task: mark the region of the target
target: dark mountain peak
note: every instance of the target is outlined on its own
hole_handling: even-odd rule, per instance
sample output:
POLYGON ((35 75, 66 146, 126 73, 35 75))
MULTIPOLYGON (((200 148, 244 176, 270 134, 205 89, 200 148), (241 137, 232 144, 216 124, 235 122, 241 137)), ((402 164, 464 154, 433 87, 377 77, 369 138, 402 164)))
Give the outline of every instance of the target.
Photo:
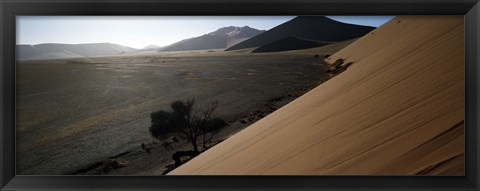
POLYGON ((308 15, 304 16, 298 16, 291 20, 298 20, 307 19, 311 19, 322 20, 320 19, 327 20, 333 20, 331 19, 326 16, 321 15, 311 16, 308 15))
POLYGON ((325 16, 298 16, 285 23, 278 26, 277 27, 284 25, 289 26, 308 25, 308 24, 321 25, 330 25, 341 24, 345 24, 347 23, 342 23, 335 20, 329 18, 325 16))
POLYGON ((338 42, 360 37, 366 34, 370 31, 374 29, 374 27, 364 26, 344 23, 336 21, 325 16, 298 16, 265 32, 262 33, 228 48, 225 50, 234 50, 247 48, 260 47, 285 38, 291 36, 295 36, 299 38, 303 38, 317 41, 334 42, 338 42))

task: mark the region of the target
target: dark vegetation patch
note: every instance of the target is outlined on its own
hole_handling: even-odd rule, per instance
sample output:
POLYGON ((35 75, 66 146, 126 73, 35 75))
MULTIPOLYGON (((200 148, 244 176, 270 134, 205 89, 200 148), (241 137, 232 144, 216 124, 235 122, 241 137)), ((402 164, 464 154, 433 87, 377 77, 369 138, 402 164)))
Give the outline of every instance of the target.
POLYGON ((326 72, 331 76, 333 77, 333 76, 337 75, 342 72, 346 70, 353 62, 351 62, 345 63, 345 60, 340 58, 341 59, 337 59, 334 63, 329 66, 326 72))
MULTIPOLYGON (((168 135, 175 134, 186 137, 188 141, 192 144, 192 150, 186 151, 178 151, 173 154, 172 157, 174 161, 174 166, 178 168, 182 163, 181 157, 187 157, 192 158, 198 155, 200 151, 198 144, 199 138, 202 143, 202 147, 203 151, 208 149, 214 136, 223 128, 229 125, 224 120, 213 115, 219 102, 213 102, 202 108, 195 107, 195 99, 188 99, 184 101, 176 101, 170 104, 171 111, 160 110, 150 114, 151 122, 151 126, 149 127, 149 131, 152 136, 160 140, 164 140, 168 135)), ((149 153, 151 148, 142 143, 142 148, 149 153)), ((165 145, 167 142, 164 142, 164 147, 165 145)))

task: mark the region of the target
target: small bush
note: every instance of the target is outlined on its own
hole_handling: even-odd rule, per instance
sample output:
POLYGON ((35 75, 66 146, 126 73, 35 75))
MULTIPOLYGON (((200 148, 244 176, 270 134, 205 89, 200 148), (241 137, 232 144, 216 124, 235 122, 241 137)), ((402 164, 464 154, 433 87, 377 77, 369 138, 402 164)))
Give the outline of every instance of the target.
POLYGON ((215 134, 222 128, 228 125, 225 121, 219 118, 213 117, 213 113, 217 106, 217 102, 214 102, 202 109, 194 108, 195 100, 193 99, 189 99, 185 101, 175 101, 170 106, 172 111, 166 111, 162 110, 151 113, 151 125, 149 128, 150 134, 157 139, 163 139, 168 135, 174 133, 185 136, 192 144, 193 148, 193 151, 198 152, 197 139, 202 136, 203 140, 203 146, 205 147, 207 141, 210 141, 215 134))

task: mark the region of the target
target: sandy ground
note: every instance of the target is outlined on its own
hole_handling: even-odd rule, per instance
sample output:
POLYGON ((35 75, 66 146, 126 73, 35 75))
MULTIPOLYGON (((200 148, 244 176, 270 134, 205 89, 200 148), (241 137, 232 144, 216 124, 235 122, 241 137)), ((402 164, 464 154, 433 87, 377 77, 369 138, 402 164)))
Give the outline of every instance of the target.
MULTIPOLYGON (((199 105, 216 100, 220 103, 215 114, 232 124, 219 134, 215 141, 222 141, 262 117, 250 117, 269 115, 272 106, 278 108, 319 84, 325 77, 321 59, 315 59, 312 50, 308 50, 261 54, 252 54, 245 50, 226 53, 220 50, 176 52, 147 52, 111 57, 104 57, 77 59, 22 61, 17 64, 17 174, 28 175, 96 174, 103 163, 112 159, 129 162, 127 167, 109 172, 109 174, 148 175, 159 174, 165 170, 165 166, 172 163, 171 154, 178 150, 190 149, 190 145, 182 141, 159 141, 152 138, 148 132, 151 112, 168 108, 172 101, 195 97, 199 105), (158 142, 149 155, 139 148, 141 143, 149 143, 158 142)), ((349 42, 323 48, 314 54, 330 54, 346 46, 349 42)))
MULTIPOLYGON (((71 174, 78 175, 154 175, 165 174, 175 168, 172 158, 172 154, 177 151, 183 151, 192 150, 191 143, 175 135, 173 135, 163 140, 156 140, 149 142, 145 142, 150 150, 148 152, 140 147, 140 145, 122 153, 109 157, 105 160, 96 162, 79 170, 71 174), (110 169, 112 160, 126 165, 120 168, 110 169)), ((198 140, 200 152, 202 152, 232 136, 234 134, 266 116, 302 95, 313 87, 302 90, 292 90, 280 97, 275 98, 269 101, 264 105, 260 106, 254 111, 234 121, 229 123, 229 126, 223 129, 213 137, 212 141, 208 143, 206 148, 202 147, 202 139, 198 140)), ((190 157, 182 157, 182 162, 190 161, 190 157)))
POLYGON ((464 33, 463 16, 400 16, 390 21, 331 56, 328 62, 333 64, 337 59, 345 59, 345 63, 353 62, 344 72, 243 130, 171 172, 168 175, 464 175, 464 33))

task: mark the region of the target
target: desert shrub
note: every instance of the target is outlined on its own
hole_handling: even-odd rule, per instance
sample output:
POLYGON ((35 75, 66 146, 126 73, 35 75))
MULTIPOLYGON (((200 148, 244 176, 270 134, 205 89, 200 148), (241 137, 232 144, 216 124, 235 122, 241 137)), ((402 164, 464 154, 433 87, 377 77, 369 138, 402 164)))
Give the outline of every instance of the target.
POLYGON ((223 119, 219 118, 212 118, 206 122, 204 132, 202 135, 203 143, 203 147, 204 149, 208 148, 208 144, 210 144, 213 138, 220 130, 229 125, 229 124, 224 121, 223 119))
POLYGON ((199 153, 197 142, 198 138, 202 137, 204 147, 220 129, 228 125, 225 121, 217 117, 213 117, 213 113, 217 106, 217 102, 213 102, 203 108, 194 108, 195 100, 193 99, 189 99, 185 101, 176 101, 170 104, 171 111, 167 111, 161 110, 151 113, 151 125, 149 128, 150 134, 157 139, 163 139, 168 135, 174 133, 185 136, 192 144, 193 151, 199 153))
POLYGON ((151 113, 150 117, 151 119, 151 126, 149 127, 149 131, 152 136, 158 139, 160 139, 165 138, 168 134, 173 132, 175 130, 171 123, 173 115, 172 112, 169 112, 161 110, 156 112, 151 113))
POLYGON ((219 118, 214 118, 212 119, 207 121, 206 125, 205 126, 205 130, 208 132, 214 132, 218 131, 227 126, 228 126, 228 122, 227 124, 223 119, 219 118))

